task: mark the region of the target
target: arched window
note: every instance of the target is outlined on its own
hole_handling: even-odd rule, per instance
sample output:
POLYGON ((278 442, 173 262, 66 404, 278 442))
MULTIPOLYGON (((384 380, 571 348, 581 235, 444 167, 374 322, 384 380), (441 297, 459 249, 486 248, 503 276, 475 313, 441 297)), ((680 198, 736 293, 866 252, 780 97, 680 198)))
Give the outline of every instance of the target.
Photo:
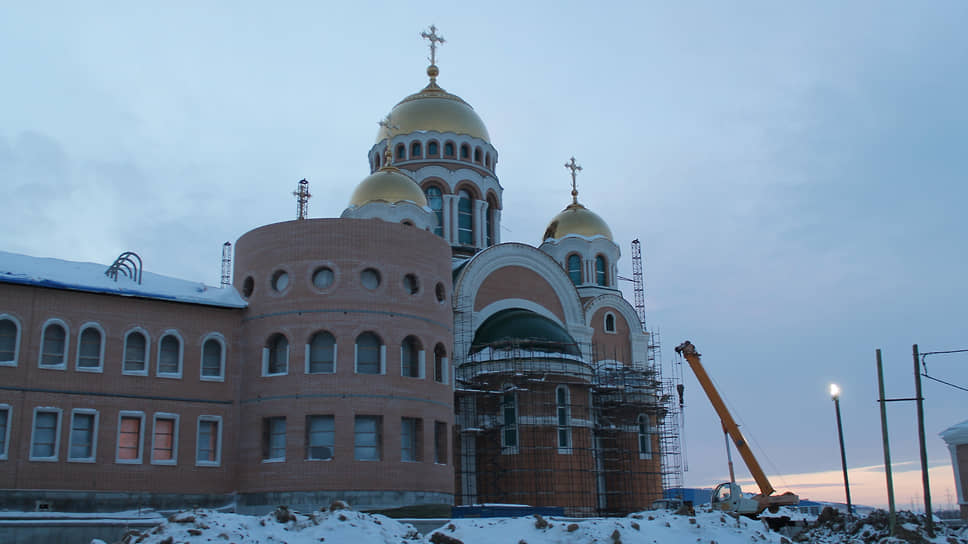
POLYGON ((595 265, 596 281, 597 285, 604 286, 608 286, 607 279, 607 272, 606 261, 604 257, 600 255, 597 255, 595 261, 595 265))
POLYGON ((490 170, 491 158, 489 152, 485 154, 485 159, 484 163, 486 167, 488 167, 490 170))
POLYGON ((470 147, 466 144, 462 144, 460 148, 460 158, 464 160, 468 160, 470 156, 470 147))
POLYGON ((433 232, 439 236, 443 236, 443 207, 442 192, 437 186, 430 186, 424 191, 428 202, 428 206, 432 209, 436 219, 436 223, 434 227, 433 232))
POLYGON ((67 331, 65 325, 58 320, 48 323, 44 328, 42 334, 41 342, 40 367, 47 367, 64 368, 66 365, 67 343, 67 331))
POLYGON ((158 352, 158 364, 157 373, 160 376, 173 377, 181 377, 182 371, 182 347, 180 339, 175 334, 167 333, 160 338, 158 352))
POLYGON ((97 325, 93 324, 89 324, 82 327, 79 337, 76 365, 78 370, 89 371, 99 371, 102 369, 103 353, 103 336, 97 325))
POLYGON ((437 141, 429 141, 427 147, 427 151, 428 155, 432 156, 436 156, 439 152, 439 146, 437 141))
POLYGON ((474 151, 474 162, 481 163, 482 161, 482 152, 481 148, 477 147, 476 147, 474 151))
POLYGON ((605 315, 604 326, 606 332, 614 333, 616 331, 615 322, 615 317, 613 313, 608 313, 605 315))
POLYGON ((206 339, 203 344, 202 353, 201 379, 206 380, 219 380, 224 379, 224 352, 222 340, 215 335, 206 339))
POLYGON ((580 285, 582 282, 582 266, 581 257, 577 254, 570 254, 567 258, 567 272, 570 279, 574 285, 580 285))
POLYGON ((122 371, 126 374, 133 374, 146 375, 148 368, 148 341, 146 335, 138 329, 130 332, 126 335, 125 341, 123 365, 122 371))
POLYGON ((507 387, 502 396, 501 402, 502 414, 502 448, 509 449, 517 450, 518 444, 517 410, 516 393, 507 387))
POLYGON ((652 453, 652 435, 651 428, 648 416, 640 414, 637 419, 639 455, 641 459, 651 459, 652 453))
POLYGON ((473 245, 474 241, 473 224, 473 201, 470 194, 466 190, 461 190, 458 194, 458 242, 465 245, 473 245))
POLYGON ((282 333, 275 333, 269 337, 263 351, 263 375, 267 376, 288 374, 288 361, 289 343, 287 338, 282 333))
POLYGON ((306 372, 310 374, 325 373, 335 373, 335 368, 336 346, 335 338, 330 332, 322 331, 313 335, 308 345, 308 363, 306 372))
POLYGON ((396 159, 399 160, 404 160, 406 157, 406 149, 404 145, 405 144, 398 144, 397 148, 396 149, 396 159))
POLYGON ((356 352, 355 360, 356 362, 356 372, 360 374, 383 374, 384 349, 382 343, 379 337, 371 332, 364 332, 357 337, 355 346, 356 352))
POLYGON ((559 450, 566 449, 571 447, 571 433, 570 418, 571 414, 570 403, 570 393, 567 387, 562 385, 556 388, 557 430, 557 440, 559 450))
POLYGON ((489 247, 494 244, 497 238, 496 235, 496 222, 497 206, 495 200, 489 196, 487 200, 488 205, 485 217, 485 233, 486 241, 485 245, 489 247))
POLYGON ((422 157, 422 146, 420 142, 416 141, 411 144, 411 159, 418 159, 422 157))
POLYGON ((0 316, 0 366, 16 366, 19 354, 20 329, 18 321, 9 316, 0 316))
POLYGON ((419 340, 413 336, 407 336, 403 341, 401 345, 401 375, 407 377, 413 377, 417 378, 422 377, 423 350, 419 340))
POLYGON ((374 170, 376 170, 380 168, 380 164, 381 160, 380 155, 381 154, 377 153, 374 158, 374 170))
POLYGON ((446 383, 446 367, 447 361, 446 350, 442 344, 438 343, 435 347, 434 352, 434 381, 441 383, 446 383))
POLYGON ((444 158, 453 158, 455 155, 455 148, 453 142, 445 142, 444 147, 444 158))

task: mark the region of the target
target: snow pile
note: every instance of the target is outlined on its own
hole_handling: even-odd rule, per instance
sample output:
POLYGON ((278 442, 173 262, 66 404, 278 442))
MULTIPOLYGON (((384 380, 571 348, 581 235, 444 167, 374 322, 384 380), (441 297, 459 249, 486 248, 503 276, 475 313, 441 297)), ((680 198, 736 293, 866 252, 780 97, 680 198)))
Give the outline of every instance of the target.
POLYGON ((935 522, 935 537, 929 537, 924 526, 925 519, 923 515, 919 515, 906 511, 897 512, 894 538, 890 537, 888 513, 882 510, 876 510, 867 516, 847 522, 839 511, 826 507, 811 528, 793 537, 793 541, 826 544, 848 543, 865 544, 915 543, 959 544, 968 543, 968 528, 953 530, 935 522))
POLYGON ((172 515, 166 522, 148 531, 130 533, 122 542, 126 544, 157 544, 222 542, 228 544, 258 543, 317 544, 321 542, 363 544, 397 543, 420 540, 420 536, 414 527, 380 515, 365 514, 344 509, 303 514, 290 511, 285 507, 279 507, 275 512, 261 517, 216 512, 211 510, 199 510, 172 515))

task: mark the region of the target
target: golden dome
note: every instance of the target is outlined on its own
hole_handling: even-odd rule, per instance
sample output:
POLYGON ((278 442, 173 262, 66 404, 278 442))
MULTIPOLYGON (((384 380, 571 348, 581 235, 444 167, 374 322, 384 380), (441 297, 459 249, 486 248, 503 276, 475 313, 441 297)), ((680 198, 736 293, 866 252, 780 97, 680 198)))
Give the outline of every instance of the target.
POLYGON ((382 202, 393 204, 400 202, 411 202, 421 207, 427 207, 426 197, 418 185, 410 178, 394 167, 384 167, 361 181, 352 194, 350 201, 350 206, 361 206, 370 202, 382 202))
POLYGON ((578 235, 588 238, 603 236, 612 241, 612 233, 609 227, 601 217, 575 201, 552 219, 545 232, 543 239, 560 239, 569 235, 578 235))
MULTIPOLYGON (((427 68, 432 80, 424 89, 403 99, 390 111, 394 135, 408 134, 421 131, 434 131, 442 133, 452 133, 468 135, 490 143, 489 134, 483 122, 471 106, 459 97, 447 92, 436 84, 437 66, 427 68)), ((376 138, 376 144, 387 138, 387 128, 381 126, 376 138)))

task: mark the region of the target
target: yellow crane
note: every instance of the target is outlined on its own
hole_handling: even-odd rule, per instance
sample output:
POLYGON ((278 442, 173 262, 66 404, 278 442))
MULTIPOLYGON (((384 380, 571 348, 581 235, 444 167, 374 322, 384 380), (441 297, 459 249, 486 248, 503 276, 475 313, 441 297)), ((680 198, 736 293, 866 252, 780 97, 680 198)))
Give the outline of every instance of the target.
POLYGON ((732 440, 759 488, 760 493, 749 498, 745 496, 735 481, 731 459, 727 440, 727 454, 729 458, 730 481, 718 485, 713 491, 711 501, 713 506, 725 511, 754 516, 767 509, 771 512, 777 512, 780 506, 799 504, 799 497, 793 493, 774 494, 776 490, 772 486, 726 406, 700 361, 700 356, 692 342, 685 341, 674 349, 685 358, 721 420, 724 431, 732 440))

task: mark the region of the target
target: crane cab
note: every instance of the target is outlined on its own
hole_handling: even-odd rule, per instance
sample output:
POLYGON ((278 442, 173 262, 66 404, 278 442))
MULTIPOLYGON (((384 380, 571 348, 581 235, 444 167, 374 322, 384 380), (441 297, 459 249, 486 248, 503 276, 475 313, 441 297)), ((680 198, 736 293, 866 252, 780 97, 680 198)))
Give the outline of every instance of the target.
POLYGON ((756 500, 746 497, 742 491, 739 485, 729 482, 724 482, 715 487, 711 496, 711 504, 713 508, 738 514, 754 515, 762 510, 756 500))

